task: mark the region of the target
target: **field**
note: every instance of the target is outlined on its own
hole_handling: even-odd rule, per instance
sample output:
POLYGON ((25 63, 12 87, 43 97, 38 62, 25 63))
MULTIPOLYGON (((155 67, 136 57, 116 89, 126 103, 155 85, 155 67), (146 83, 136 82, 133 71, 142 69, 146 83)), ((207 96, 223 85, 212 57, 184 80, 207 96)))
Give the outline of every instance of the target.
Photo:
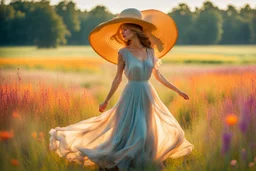
MULTIPOLYGON (((95 71, 99 69, 99 66, 106 62, 96 56, 98 55, 89 47, 83 46, 72 46, 62 47, 57 49, 37 49, 36 47, 32 47, 10 47, 0 48, 0 64, 1 68, 6 69, 24 68, 28 70, 29 69, 43 69, 68 72, 73 71, 79 72, 80 71, 95 71)), ((256 46, 250 46, 184 46, 180 46, 174 47, 163 59, 164 64, 235 64, 249 64, 256 63, 256 46)))
MULTIPOLYGON (((97 106, 105 99, 116 71, 116 66, 106 62, 95 54, 89 47, 70 46, 50 50, 42 49, 38 50, 34 47, 0 47, 0 118, 0 148, 1 152, 0 161, 0 170, 34 170, 40 168, 40 170, 96 170, 97 167, 88 168, 67 161, 61 158, 48 149, 49 137, 48 131, 52 128, 58 126, 65 126, 100 114, 97 106)), ((163 63, 160 67, 161 73, 173 84, 188 95, 190 99, 186 101, 176 93, 168 89, 151 77, 151 82, 156 89, 161 99, 184 129, 187 139, 196 147, 190 155, 177 159, 167 159, 167 171, 177 170, 255 170, 256 166, 256 83, 256 46, 175 46, 173 50, 163 58, 163 63)), ((106 110, 115 105, 127 81, 124 75, 123 80, 110 102, 106 110)), ((147 170, 154 170, 153 166, 149 165, 147 170)))

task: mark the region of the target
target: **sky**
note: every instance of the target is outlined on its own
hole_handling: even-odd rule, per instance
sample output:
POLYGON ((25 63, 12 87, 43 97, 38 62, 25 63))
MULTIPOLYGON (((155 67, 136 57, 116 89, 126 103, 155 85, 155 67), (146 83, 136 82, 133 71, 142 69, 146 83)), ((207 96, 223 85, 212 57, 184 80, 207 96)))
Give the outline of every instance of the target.
MULTIPOLYGON (((193 12, 196 7, 201 7, 202 5, 206 0, 71 0, 77 5, 75 6, 83 11, 85 10, 89 11, 93 8, 98 5, 103 5, 112 13, 120 13, 123 9, 132 7, 140 10, 151 9, 156 9, 166 13, 171 11, 173 7, 177 7, 179 3, 186 3, 193 12)), ((249 4, 252 8, 256 9, 256 0, 210 0, 213 4, 214 5, 221 9, 227 9, 227 6, 230 4, 234 6, 239 9, 245 6, 245 4, 249 4)), ((58 3, 63 0, 50 0, 50 4, 53 5, 59 4, 58 3)), ((12 0, 5 0, 5 3, 8 3, 12 0)))

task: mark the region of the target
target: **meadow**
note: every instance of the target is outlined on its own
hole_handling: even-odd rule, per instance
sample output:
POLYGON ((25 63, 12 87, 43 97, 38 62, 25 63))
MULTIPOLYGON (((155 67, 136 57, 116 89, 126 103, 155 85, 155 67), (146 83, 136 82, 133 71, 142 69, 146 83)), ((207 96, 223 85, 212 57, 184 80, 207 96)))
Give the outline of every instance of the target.
MULTIPOLYGON (((95 54, 90 47, 62 47, 56 50, 38 49, 34 47, 4 47, 0 48, 0 140, 0 170, 33 170, 37 169, 50 171, 61 170, 97 170, 97 167, 84 167, 61 158, 48 148, 50 129, 57 126, 65 126, 100 114, 97 107, 105 98, 109 90, 116 71, 116 66, 106 62, 95 54)), ((184 129, 186 137, 195 147, 194 151, 189 155, 178 159, 168 159, 165 171, 179 170, 244 170, 255 170, 256 166, 256 70, 256 46, 175 46, 173 50, 162 59, 163 63, 160 67, 160 71, 169 81, 187 94, 191 98, 187 101, 174 92, 168 89, 151 77, 150 81, 154 86, 162 100, 184 129)), ((115 105, 127 81, 124 75, 123 80, 110 102, 106 110, 115 105)), ((149 165, 147 170, 154 170, 154 165, 149 165)))

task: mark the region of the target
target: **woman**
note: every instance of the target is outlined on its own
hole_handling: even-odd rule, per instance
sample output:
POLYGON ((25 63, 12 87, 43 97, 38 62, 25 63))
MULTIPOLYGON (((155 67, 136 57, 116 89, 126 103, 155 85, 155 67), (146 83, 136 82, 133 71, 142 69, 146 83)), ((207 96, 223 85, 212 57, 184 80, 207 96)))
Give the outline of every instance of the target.
POLYGON ((167 53, 177 40, 176 32, 172 32, 172 41, 167 35, 163 36, 159 33, 166 34, 164 28, 170 31, 176 28, 169 16, 155 10, 141 12, 133 8, 129 8, 122 11, 119 16, 96 27, 90 34, 90 42, 94 50, 101 56, 108 61, 117 64, 117 72, 109 92, 104 102, 100 104, 99 109, 102 114, 65 127, 57 127, 49 131, 51 136, 50 141, 50 149, 55 151, 60 156, 86 166, 97 165, 103 168, 117 168, 121 170, 125 170, 131 168, 139 168, 143 169, 149 163, 156 163, 159 170, 164 168, 163 162, 168 158, 177 158, 191 153, 194 146, 189 142, 185 138, 184 132, 177 121, 160 99, 154 88, 149 81, 152 73, 157 80, 167 87, 175 91, 182 97, 188 101, 189 96, 170 83, 160 72, 158 69, 161 63, 160 57, 167 53), (122 79, 123 71, 128 81, 117 103, 109 110, 103 112, 112 96, 118 87, 122 79), (117 52, 117 58, 112 57, 115 52, 117 52), (117 44, 122 47, 116 50, 117 44), (154 23, 154 17, 158 19, 154 23))

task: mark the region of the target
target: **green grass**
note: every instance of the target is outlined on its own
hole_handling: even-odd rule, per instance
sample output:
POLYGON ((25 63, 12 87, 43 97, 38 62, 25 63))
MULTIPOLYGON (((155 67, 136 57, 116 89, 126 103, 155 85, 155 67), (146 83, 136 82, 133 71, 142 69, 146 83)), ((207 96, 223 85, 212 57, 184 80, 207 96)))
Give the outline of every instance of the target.
POLYGON ((90 46, 62 46, 58 48, 54 49, 55 48, 47 49, 39 49, 35 47, 37 46, 21 46, 15 47, 17 46, 12 46, 10 47, 0 47, 0 58, 13 57, 46 57, 44 58, 51 57, 94 57, 97 55, 90 46))
MULTIPOLYGON (((93 72, 97 71, 101 67, 101 63, 109 63, 95 53, 90 46, 62 46, 56 49, 38 49, 34 46, 20 46, 18 47, 0 47, 0 67, 3 69, 9 69, 22 68, 30 70, 48 70, 68 72, 93 72), (92 62, 94 61, 94 65, 92 66, 88 60, 92 62), (65 62, 66 58, 71 60, 69 62, 65 62)), ((172 50, 163 57, 162 56, 163 65, 170 64, 188 64, 195 65, 193 64, 206 65, 221 65, 225 64, 232 65, 239 65, 256 64, 256 45, 251 45, 221 46, 217 45, 215 46, 174 46, 172 50)))
MULTIPOLYGON (((93 50, 90 46, 60 46, 59 48, 55 49, 38 49, 34 46, 11 46, 9 47, 0 47, 0 57, 38 57, 36 56, 43 57, 91 57, 98 56, 93 50)), ((178 54, 201 54, 222 55, 226 56, 251 57, 256 57, 256 45, 220 45, 200 46, 183 46, 175 45, 170 52, 165 55, 170 56, 168 55, 172 56, 178 54)))
MULTIPOLYGON (((224 64, 256 64, 256 45, 247 45, 225 46, 220 46, 218 45, 214 46, 174 46, 172 50, 163 57, 162 59, 164 63, 179 64, 211 64, 215 65, 224 64)), ((90 46, 62 46, 56 49, 38 49, 34 46, 21 46, 17 47, 0 47, 0 66, 3 68, 15 68, 18 62, 14 63, 8 62, 10 63, 1 62, 1 59, 11 58, 16 60, 26 58, 36 59, 37 57, 42 58, 46 60, 68 58, 72 59, 75 61, 81 59, 99 59, 103 61, 107 62, 98 55, 93 50, 90 46)), ((78 68, 80 67, 75 67, 75 69, 70 69, 65 66, 61 66, 56 63, 56 67, 53 67, 52 70, 75 71, 86 71, 86 67, 78 68)), ((29 59, 27 59, 26 64, 22 63, 18 67, 23 68, 46 69, 50 68, 40 64, 38 64, 33 66, 29 65, 29 59)))
POLYGON ((200 46, 194 45, 196 46, 174 46, 174 47, 170 53, 181 53, 200 54, 219 54, 229 56, 251 56, 256 57, 256 45, 214 45, 204 46, 200 46))

